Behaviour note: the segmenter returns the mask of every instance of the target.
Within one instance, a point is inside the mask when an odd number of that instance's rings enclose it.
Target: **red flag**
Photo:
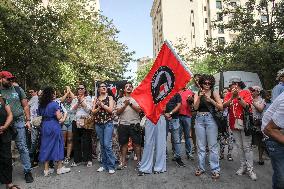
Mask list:
[[[191,78],[191,74],[189,70],[185,66],[180,59],[168,42],[165,42],[162,47],[151,69],[145,78],[137,88],[133,91],[131,95],[137,102],[144,112],[147,118],[156,124],[157,123],[162,112],[168,101],[178,92],[183,88],[184,88]]]

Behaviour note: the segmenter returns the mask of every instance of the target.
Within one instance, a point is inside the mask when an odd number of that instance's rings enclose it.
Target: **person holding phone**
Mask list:
[[[249,176],[252,180],[257,180],[257,177],[253,169],[253,154],[251,142],[253,137],[249,136],[246,136],[244,130],[244,114],[245,108],[250,107],[252,103],[253,99],[251,94],[249,90],[244,90],[245,86],[244,82],[242,82],[241,78],[237,76],[233,76],[229,81],[231,87],[231,91],[227,93],[224,98],[224,102],[223,104],[224,108],[229,107],[229,125],[232,131],[234,138],[236,142],[236,147],[238,151],[238,156],[239,154],[241,164],[240,168],[236,172],[237,175],[242,175],[247,172]]]

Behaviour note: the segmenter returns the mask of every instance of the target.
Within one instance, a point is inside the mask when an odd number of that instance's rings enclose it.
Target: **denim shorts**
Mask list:
[[[61,130],[67,132],[72,132],[72,124],[64,124],[63,123],[62,128]]]

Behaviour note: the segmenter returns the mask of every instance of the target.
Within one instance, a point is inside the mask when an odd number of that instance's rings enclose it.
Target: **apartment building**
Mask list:
[[[226,22],[231,18],[227,17],[223,17],[220,13],[226,5],[222,0],[153,0],[153,3],[151,11],[152,23],[153,47],[153,57],[156,57],[164,40],[170,40],[174,45],[179,43],[181,38],[187,45],[190,50],[196,47],[206,47],[206,38],[212,38],[217,39],[219,43],[230,42],[236,38],[237,34],[230,31],[227,31],[222,28],[213,28],[212,22],[217,20]],[[232,9],[237,5],[244,5],[248,0],[231,0],[229,5]],[[263,15],[256,11],[255,15],[264,22],[268,15]]]
[[[153,61],[153,59],[147,56],[148,57],[143,57],[138,59],[137,62],[137,71],[138,71],[144,67],[144,66]]]

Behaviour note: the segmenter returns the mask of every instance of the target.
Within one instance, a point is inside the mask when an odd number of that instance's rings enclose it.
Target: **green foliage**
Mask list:
[[[248,0],[244,6],[231,6],[230,0],[224,0],[223,9],[221,13],[223,17],[230,18],[229,20],[224,19],[224,21],[213,21],[212,25],[216,29],[221,27],[235,35],[235,39],[229,43],[223,44],[214,39],[207,39],[207,48],[197,48],[189,52],[184,53],[187,59],[191,59],[196,60],[205,57],[205,61],[201,61],[206,69],[204,70],[197,67],[197,72],[207,72],[212,73],[221,71],[236,70],[240,70],[254,72],[258,73],[266,89],[271,89],[275,83],[276,72],[284,67],[284,56],[283,52],[284,42],[284,2],[280,0],[277,4],[274,0],[264,0],[258,1],[252,0]],[[262,15],[263,20],[260,19]],[[268,17],[264,17],[265,14]],[[185,48],[181,48],[182,51]]]
[[[47,85],[51,85],[61,89],[66,85],[74,85],[80,81],[84,82],[88,85],[91,86],[95,80],[113,80],[122,79],[128,63],[130,63],[133,52],[129,52],[126,46],[117,40],[117,30],[110,20],[90,8],[86,9],[87,0],[65,0],[55,1],[46,9],[41,5],[41,1],[24,0],[7,0],[0,3],[0,66],[1,70],[8,70],[14,73],[17,77],[19,82],[23,84],[25,88],[40,87]]]
[[[148,74],[152,67],[154,62],[152,61],[148,63],[143,65],[137,72],[136,75],[137,75],[136,79],[135,84],[139,84],[146,76]]]

